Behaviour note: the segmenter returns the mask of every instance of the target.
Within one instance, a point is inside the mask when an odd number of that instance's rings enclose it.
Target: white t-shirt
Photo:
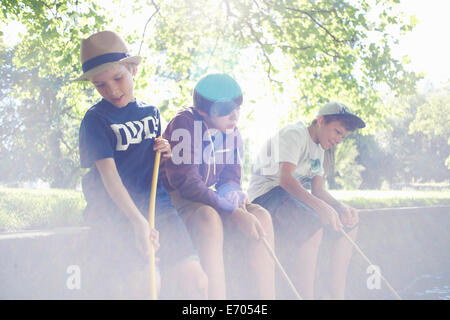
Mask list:
[[[294,172],[294,177],[304,185],[310,182],[313,177],[318,175],[323,176],[323,169],[324,149],[313,141],[306,126],[301,122],[285,126],[275,136],[270,138],[264,145],[262,149],[259,153],[253,168],[248,193],[249,200],[252,201],[258,197],[266,193],[275,187],[280,185],[280,175],[279,162],[288,162],[297,166]]]

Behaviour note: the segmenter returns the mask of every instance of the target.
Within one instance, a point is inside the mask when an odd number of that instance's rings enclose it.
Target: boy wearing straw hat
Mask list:
[[[149,205],[149,197],[155,156],[156,152],[162,152],[163,160],[171,157],[170,144],[164,139],[155,139],[161,135],[160,114],[158,108],[136,100],[133,93],[133,78],[137,72],[137,67],[141,60],[140,56],[131,56],[123,39],[116,32],[104,31],[92,35],[81,42],[81,57],[83,74],[74,81],[91,81],[103,99],[89,109],[82,120],[79,133],[79,144],[81,167],[91,169],[83,178],[83,191],[87,204],[84,214],[86,223],[91,227],[89,234],[89,256],[86,265],[90,274],[84,287],[89,298],[148,298],[150,294],[149,264],[150,245],[159,246],[157,230],[151,230],[146,219]],[[161,247],[158,253],[163,269],[176,265],[178,274],[184,278],[182,283],[186,285],[190,298],[206,298],[206,277],[202,270],[184,226],[171,205],[169,195],[161,185],[157,189],[156,220]]]
[[[296,279],[295,284],[303,298],[312,299],[317,256],[322,237],[324,224],[335,231],[332,235],[339,235],[338,231],[343,227],[353,239],[356,238],[358,217],[357,211],[332,197],[324,188],[323,167],[324,151],[338,144],[349,132],[365,127],[365,123],[350,111],[346,105],[338,102],[330,102],[321,108],[312,124],[307,127],[301,121],[284,127],[264,144],[254,166],[249,188],[249,199],[261,205],[271,213],[275,232],[276,246],[281,258]],[[352,251],[352,245],[343,237],[335,237],[331,259],[331,299],[344,299],[346,274]],[[310,186],[311,192],[306,191]]]
[[[196,247],[209,281],[209,298],[214,299],[226,299],[225,273],[223,249],[233,247],[231,251],[245,254],[246,259],[240,259],[247,264],[244,277],[253,281],[254,297],[261,299],[274,299],[274,264],[260,237],[265,237],[273,247],[273,230],[269,213],[260,206],[249,203],[246,195],[241,188],[241,156],[243,152],[243,143],[237,126],[240,108],[243,98],[240,86],[233,78],[225,74],[211,74],[202,78],[195,87],[193,96],[194,106],[180,110],[168,125],[163,135],[171,144],[173,152],[172,158],[164,163],[162,176],[166,187],[171,194],[172,201],[184,221]]]

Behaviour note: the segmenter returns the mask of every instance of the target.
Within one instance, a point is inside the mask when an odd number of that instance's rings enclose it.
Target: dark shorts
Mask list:
[[[276,247],[288,248],[294,248],[298,247],[305,242],[315,233],[320,230],[323,226],[319,219],[317,213],[300,201],[294,198],[281,187],[275,187],[265,194],[255,199],[253,202],[262,206],[271,214],[274,230],[276,242],[281,244]]]
[[[84,215],[90,217],[102,217],[102,219],[94,218],[87,219],[87,223],[91,228],[89,232],[86,251],[86,264],[89,276],[88,286],[89,296],[96,298],[131,299],[148,298],[149,286],[149,261],[138,249],[135,242],[134,232],[130,223],[113,203],[101,203],[89,206],[85,210],[93,210],[95,214],[89,213]],[[183,222],[170,201],[170,196],[163,188],[158,186],[156,198],[156,208],[155,227],[158,231],[160,247],[156,253],[156,257],[160,259],[156,268],[164,271],[191,259],[198,259],[196,251],[193,246],[189,235]],[[144,215],[148,214],[146,206],[140,211]]]
[[[265,194],[255,199],[253,202],[262,206],[271,214],[273,223],[276,241],[283,247],[288,247],[297,248],[309,239],[324,226],[321,222],[317,213],[312,209],[301,201],[296,199],[281,187],[277,186]],[[331,238],[335,238],[342,237],[340,233],[330,229],[326,228]],[[357,226],[349,228],[344,226],[344,230],[348,232]]]
[[[274,229],[276,253],[293,282],[298,281],[296,251],[316,233],[324,227],[319,218],[318,214],[307,205],[293,197],[282,188],[278,186],[253,201],[266,209],[271,214]],[[280,299],[295,299],[290,288],[287,286],[286,281],[278,275],[277,282],[277,294]],[[324,228],[326,238],[333,241],[341,237],[340,233],[335,231],[330,228]],[[350,228],[344,227],[347,232],[356,227],[356,225]]]
[[[161,268],[167,268],[183,261],[194,259],[198,259],[197,251],[195,250],[189,234],[183,221],[172,204],[170,194],[162,187],[157,189],[156,202],[156,208],[155,227],[159,232],[160,248],[156,254],[160,258]]]

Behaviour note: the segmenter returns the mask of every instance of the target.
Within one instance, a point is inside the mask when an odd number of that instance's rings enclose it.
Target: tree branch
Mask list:
[[[258,43],[260,46],[263,54],[266,60],[269,65],[269,69],[268,69],[267,73],[269,80],[276,83],[280,85],[283,83],[281,82],[276,80],[271,77],[271,72],[273,68],[273,65],[269,57],[265,51],[264,49],[264,45],[261,41],[256,35],[252,25],[247,21],[244,23],[248,26],[253,37]],[[233,13],[231,11],[230,5],[228,0],[224,0],[227,10],[227,17],[234,17],[239,19],[239,17]],[[245,38],[243,34],[242,35],[242,30],[240,30],[241,38]],[[259,7],[256,2],[253,2],[257,5],[257,6],[259,10]]]
[[[228,0],[224,0],[225,4],[226,4],[227,12],[227,18],[231,16],[231,17],[235,17],[238,18],[238,16],[237,16],[233,13],[231,12],[230,5]]]
[[[49,10],[53,17],[57,19],[62,20],[60,16],[58,16],[57,11],[56,9],[56,13],[55,11],[54,13],[52,9],[45,1],[41,3]]]
[[[327,33],[335,42],[339,43],[343,43],[346,41],[340,40],[339,40],[326,28],[312,16],[312,14],[306,11],[294,8],[286,7],[286,9],[292,11],[297,12],[303,14],[307,16],[317,25]]]
[[[63,137],[63,133],[61,133],[61,135],[59,137],[60,141],[64,144],[69,151],[69,154],[73,154],[74,153],[74,149],[67,143]]]
[[[323,9],[318,9],[320,10],[309,10],[308,12],[311,14],[318,14],[318,13],[322,14],[337,13],[336,9],[327,10]],[[273,8],[275,5],[275,3],[268,0],[263,0],[263,1],[266,5],[269,8]]]
[[[284,49],[285,48],[293,49],[299,51],[308,50],[306,49],[310,49],[313,47],[311,46],[299,47],[295,47],[288,45],[279,45],[279,47]]]
[[[264,46],[264,45],[261,41],[256,35],[252,25],[248,22],[246,22],[247,25],[250,29],[252,35],[255,40],[257,41],[261,48],[262,52],[265,57],[266,60],[269,65],[269,67],[267,73],[268,77],[270,81],[275,82],[280,85],[283,83],[281,82],[276,80],[271,77],[271,71],[273,67],[273,65],[269,57],[265,51]]]
[[[143,33],[141,39],[140,47],[139,48],[138,55],[140,55],[141,50],[145,37],[145,35],[146,29],[149,23],[155,15],[159,12],[160,8],[158,7],[154,1],[155,0],[152,0],[152,3],[155,8],[155,11],[150,17],[147,21],[144,27]]]

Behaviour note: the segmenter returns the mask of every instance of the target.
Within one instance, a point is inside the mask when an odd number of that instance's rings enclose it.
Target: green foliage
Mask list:
[[[358,189],[362,182],[361,172],[365,169],[363,166],[357,163],[356,158],[358,157],[359,153],[354,140],[350,139],[347,139],[337,146],[335,156],[336,160],[335,167],[335,181],[341,188],[346,189]]]
[[[445,159],[450,155],[450,149],[448,143],[448,136],[444,132],[449,132],[448,121],[448,115],[445,110],[448,106],[441,105],[444,110],[436,110],[435,105],[436,99],[440,101],[436,96],[441,94],[432,91],[422,95],[416,95],[409,98],[401,109],[403,115],[389,119],[392,129],[386,131],[389,146],[386,143],[385,147],[391,160],[394,165],[391,169],[395,169],[396,173],[392,178],[392,182],[407,181],[442,181],[450,179],[450,172],[445,166]],[[428,117],[435,120],[432,124],[428,122]],[[394,106],[397,101],[392,101]]]
[[[405,70],[403,64],[408,60],[398,61],[392,58],[390,47],[396,40],[391,35],[396,30],[406,33],[417,23],[397,11],[395,0],[365,1],[324,0],[319,2],[306,0],[211,0],[117,1],[104,7],[93,1],[9,0],[2,1],[0,19],[5,22],[17,19],[27,28],[19,44],[13,48],[2,47],[0,55],[7,62],[0,68],[8,86],[1,93],[2,97],[11,96],[1,104],[2,111],[10,116],[2,120],[2,169],[0,180],[7,182],[40,179],[50,182],[53,187],[75,187],[80,176],[77,141],[79,123],[86,110],[98,97],[93,88],[85,84],[74,84],[68,81],[80,74],[79,50],[82,39],[97,31],[111,29],[119,31],[133,48],[138,44],[143,59],[136,82],[136,95],[153,102],[153,95],[163,97],[159,106],[167,122],[180,107],[190,106],[192,100],[191,91],[195,83],[203,74],[214,71],[227,72],[239,80],[258,70],[265,72],[269,90],[268,95],[284,92],[291,87],[296,94],[290,105],[300,106],[305,116],[311,116],[323,102],[333,99],[339,99],[349,104],[367,120],[368,132],[382,126],[389,111],[380,101],[379,86],[386,86],[397,94],[411,93],[419,76]],[[145,31],[130,24],[130,16],[140,18],[145,13],[148,17]],[[288,116],[297,118],[300,108],[294,108]]]
[[[376,140],[376,136],[372,135],[363,136],[358,134],[355,137],[355,141],[359,152],[358,163],[362,165],[366,169],[360,173],[363,181],[360,188],[365,189],[377,189],[382,187],[384,179],[386,179],[386,171],[389,171],[393,164],[388,161],[387,154]]]
[[[73,86],[69,80],[76,70],[78,73],[80,41],[91,33],[103,29],[106,19],[101,15],[102,9],[95,3],[80,4],[77,0],[64,2],[44,1],[2,2],[3,18],[20,21],[27,29],[21,41],[15,48],[5,48],[2,42],[0,55],[4,63],[1,69],[2,76],[9,79],[7,88],[0,93],[11,98],[9,103],[0,105],[2,113],[9,116],[1,122],[5,126],[0,133],[2,141],[9,140],[0,147],[5,152],[0,160],[4,164],[8,164],[8,169],[3,170],[0,180],[7,182],[13,182],[34,180],[39,178],[50,183],[54,187],[76,187],[80,174],[77,145],[79,124],[84,112],[89,105],[93,91],[81,86]]]
[[[82,211],[85,205],[83,195],[77,191],[52,189],[48,190],[16,189],[0,188],[0,231],[12,231],[28,229],[44,228],[66,226],[77,226],[82,224]]]
[[[430,95],[425,104],[421,105],[417,112],[416,116],[413,122],[410,123],[410,128],[409,132],[412,133],[420,132],[429,137],[441,137],[445,138],[450,136],[450,87],[447,92],[443,91],[439,91]]]
[[[445,88],[431,94],[427,100],[427,102],[419,107],[415,119],[410,123],[409,130],[409,134],[421,133],[429,139],[447,139],[448,148],[447,149],[447,157],[444,164],[450,169],[450,85]]]
[[[394,99],[386,103],[389,109],[395,110],[395,114],[387,118],[386,123],[387,129],[379,130],[376,135],[356,136],[359,153],[358,162],[367,168],[362,174],[364,182],[361,187],[370,189],[380,188],[383,182],[393,187],[398,184],[407,184],[430,181],[442,182],[450,180],[450,172],[446,163],[450,153],[450,147],[447,140],[450,135],[448,109],[449,93],[445,90],[433,90],[423,94],[418,94],[413,96]]]
[[[172,90],[173,98],[167,102],[168,110],[175,109],[191,101],[190,92],[196,80],[206,72],[215,71],[227,72],[239,77],[238,72],[248,72],[258,65],[263,66],[272,90],[282,92],[288,87],[295,87],[297,94],[291,104],[302,107],[302,111],[307,115],[313,114],[319,106],[330,99],[341,98],[354,107],[356,111],[366,116],[369,131],[383,124],[383,119],[389,112],[380,101],[378,87],[383,84],[398,94],[412,93],[419,76],[404,69],[407,58],[398,61],[392,58],[390,48],[395,41],[391,31],[400,30],[405,33],[412,29],[416,21],[405,16],[396,9],[397,2],[387,0],[374,2],[359,1],[351,2],[330,0],[317,2],[304,0],[291,1],[273,0],[231,0],[217,1],[211,0],[168,1],[149,1],[149,6],[153,8],[151,18],[152,34],[146,37],[143,53],[155,63],[144,74],[152,74]],[[244,70],[238,70],[238,61],[249,54],[254,56]],[[294,76],[294,80],[279,76],[281,70],[289,69]],[[296,107],[290,117],[297,117],[299,111]]]
[[[342,97],[358,112],[365,115],[370,128],[382,124],[382,120],[387,112],[379,102],[376,84],[387,84],[390,89],[398,93],[411,93],[418,76],[404,70],[402,64],[391,57],[390,46],[393,40],[386,30],[403,25],[406,31],[413,27],[404,21],[403,15],[395,13],[395,1],[378,1],[376,5],[384,9],[377,16],[370,19],[369,10],[377,11],[365,1],[356,1],[351,4],[345,1],[252,1],[231,1],[227,2],[228,15],[232,18],[236,41],[243,44],[254,43],[260,49],[261,57],[265,63],[268,77],[279,84],[280,90],[289,84],[281,79],[277,79],[276,74],[286,61],[291,64],[297,80],[298,98],[295,105],[301,105],[304,112],[312,114],[319,106],[333,98]],[[277,64],[271,59],[280,54],[285,58],[281,64]]]
[[[406,191],[392,190],[387,191],[371,190],[366,190],[362,191],[356,190],[331,190],[330,192],[333,196],[347,204],[359,209],[393,208],[396,207],[413,207],[439,205],[450,205],[450,190],[436,191],[414,191],[410,190]]]

